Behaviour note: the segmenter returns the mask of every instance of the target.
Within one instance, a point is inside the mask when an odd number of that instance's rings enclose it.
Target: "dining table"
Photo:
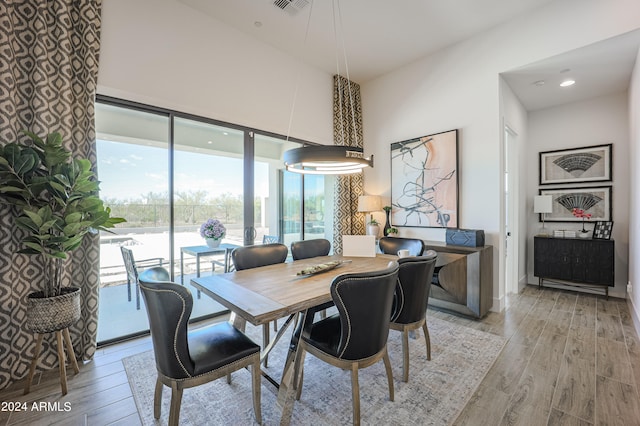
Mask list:
[[[287,327],[297,320],[297,328],[303,332],[308,321],[313,321],[313,315],[318,308],[331,302],[330,287],[334,278],[340,274],[367,272],[385,269],[390,262],[397,260],[397,256],[380,254],[373,257],[347,257],[339,255],[316,257],[243,270],[192,278],[191,284],[199,290],[227,308],[231,311],[230,322],[238,329],[244,331],[247,322],[255,326],[262,325],[281,318],[288,317],[269,344],[262,351],[261,358],[267,355],[283,334]],[[278,388],[278,403],[282,408],[282,425],[290,422],[294,400],[293,383],[294,362],[300,333],[292,333],[291,339],[281,379],[277,382],[263,372],[264,376]],[[304,273],[327,265],[333,269],[315,273]]]

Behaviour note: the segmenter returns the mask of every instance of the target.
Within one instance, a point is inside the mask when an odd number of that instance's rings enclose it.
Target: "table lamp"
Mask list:
[[[381,210],[381,199],[379,196],[371,195],[364,195],[358,197],[358,206],[357,208],[358,212],[370,213]],[[372,230],[366,225],[366,235],[376,235],[377,233],[374,234]],[[374,219],[372,213],[369,223]]]
[[[538,213],[541,214],[542,222],[542,228],[538,231],[537,236],[549,236],[549,234],[545,228],[545,214],[553,212],[552,201],[552,195],[540,195],[534,197],[534,213]]]

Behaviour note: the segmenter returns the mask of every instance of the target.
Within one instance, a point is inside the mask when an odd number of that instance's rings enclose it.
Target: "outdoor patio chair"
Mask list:
[[[131,288],[132,283],[135,284],[136,300],[136,309],[140,310],[140,296],[138,267],[143,267],[162,266],[164,259],[160,257],[145,259],[137,261],[134,258],[133,251],[127,247],[121,246],[121,251],[127,276],[127,287],[128,301],[132,301]]]

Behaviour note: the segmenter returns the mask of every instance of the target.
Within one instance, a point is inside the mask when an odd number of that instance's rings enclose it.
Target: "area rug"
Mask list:
[[[395,385],[395,402],[389,401],[387,379],[382,361],[359,372],[362,424],[409,425],[449,425],[456,419],[498,356],[507,339],[435,318],[428,318],[432,349],[432,361],[426,359],[425,341],[422,332],[415,338],[410,338],[410,377],[408,383],[402,382],[402,345],[400,332],[390,331],[388,346]],[[307,354],[305,362],[302,396],[293,407],[292,425],[346,425],[352,423],[351,383],[350,372],[337,369]],[[251,375],[249,370],[241,370],[233,374],[231,386],[227,384],[225,378],[197,387],[184,390],[180,415],[180,425],[250,425],[256,423],[253,415],[251,395]],[[153,416],[153,398],[156,376],[154,354],[149,351],[123,359],[124,365],[141,420],[143,425],[167,424],[171,390],[164,387],[161,420],[157,422]],[[275,425],[280,423],[281,410],[276,403],[277,396],[273,385],[262,379],[262,419],[264,425]],[[270,354],[267,373],[279,380],[290,334],[286,334]],[[261,342],[261,328],[248,326],[246,333],[257,342]]]

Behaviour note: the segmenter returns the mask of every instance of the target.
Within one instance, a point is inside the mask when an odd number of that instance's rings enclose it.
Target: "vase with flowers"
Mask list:
[[[217,219],[212,219],[210,218],[200,226],[200,235],[205,239],[207,246],[214,248],[219,246],[226,233],[226,229],[222,223]]]
[[[582,230],[577,234],[581,238],[586,238],[590,237],[588,232],[585,228],[585,220],[589,220],[592,216],[592,214],[591,213],[587,213],[582,209],[577,208],[573,208],[572,210],[572,214],[576,217],[578,218],[582,218]]]

